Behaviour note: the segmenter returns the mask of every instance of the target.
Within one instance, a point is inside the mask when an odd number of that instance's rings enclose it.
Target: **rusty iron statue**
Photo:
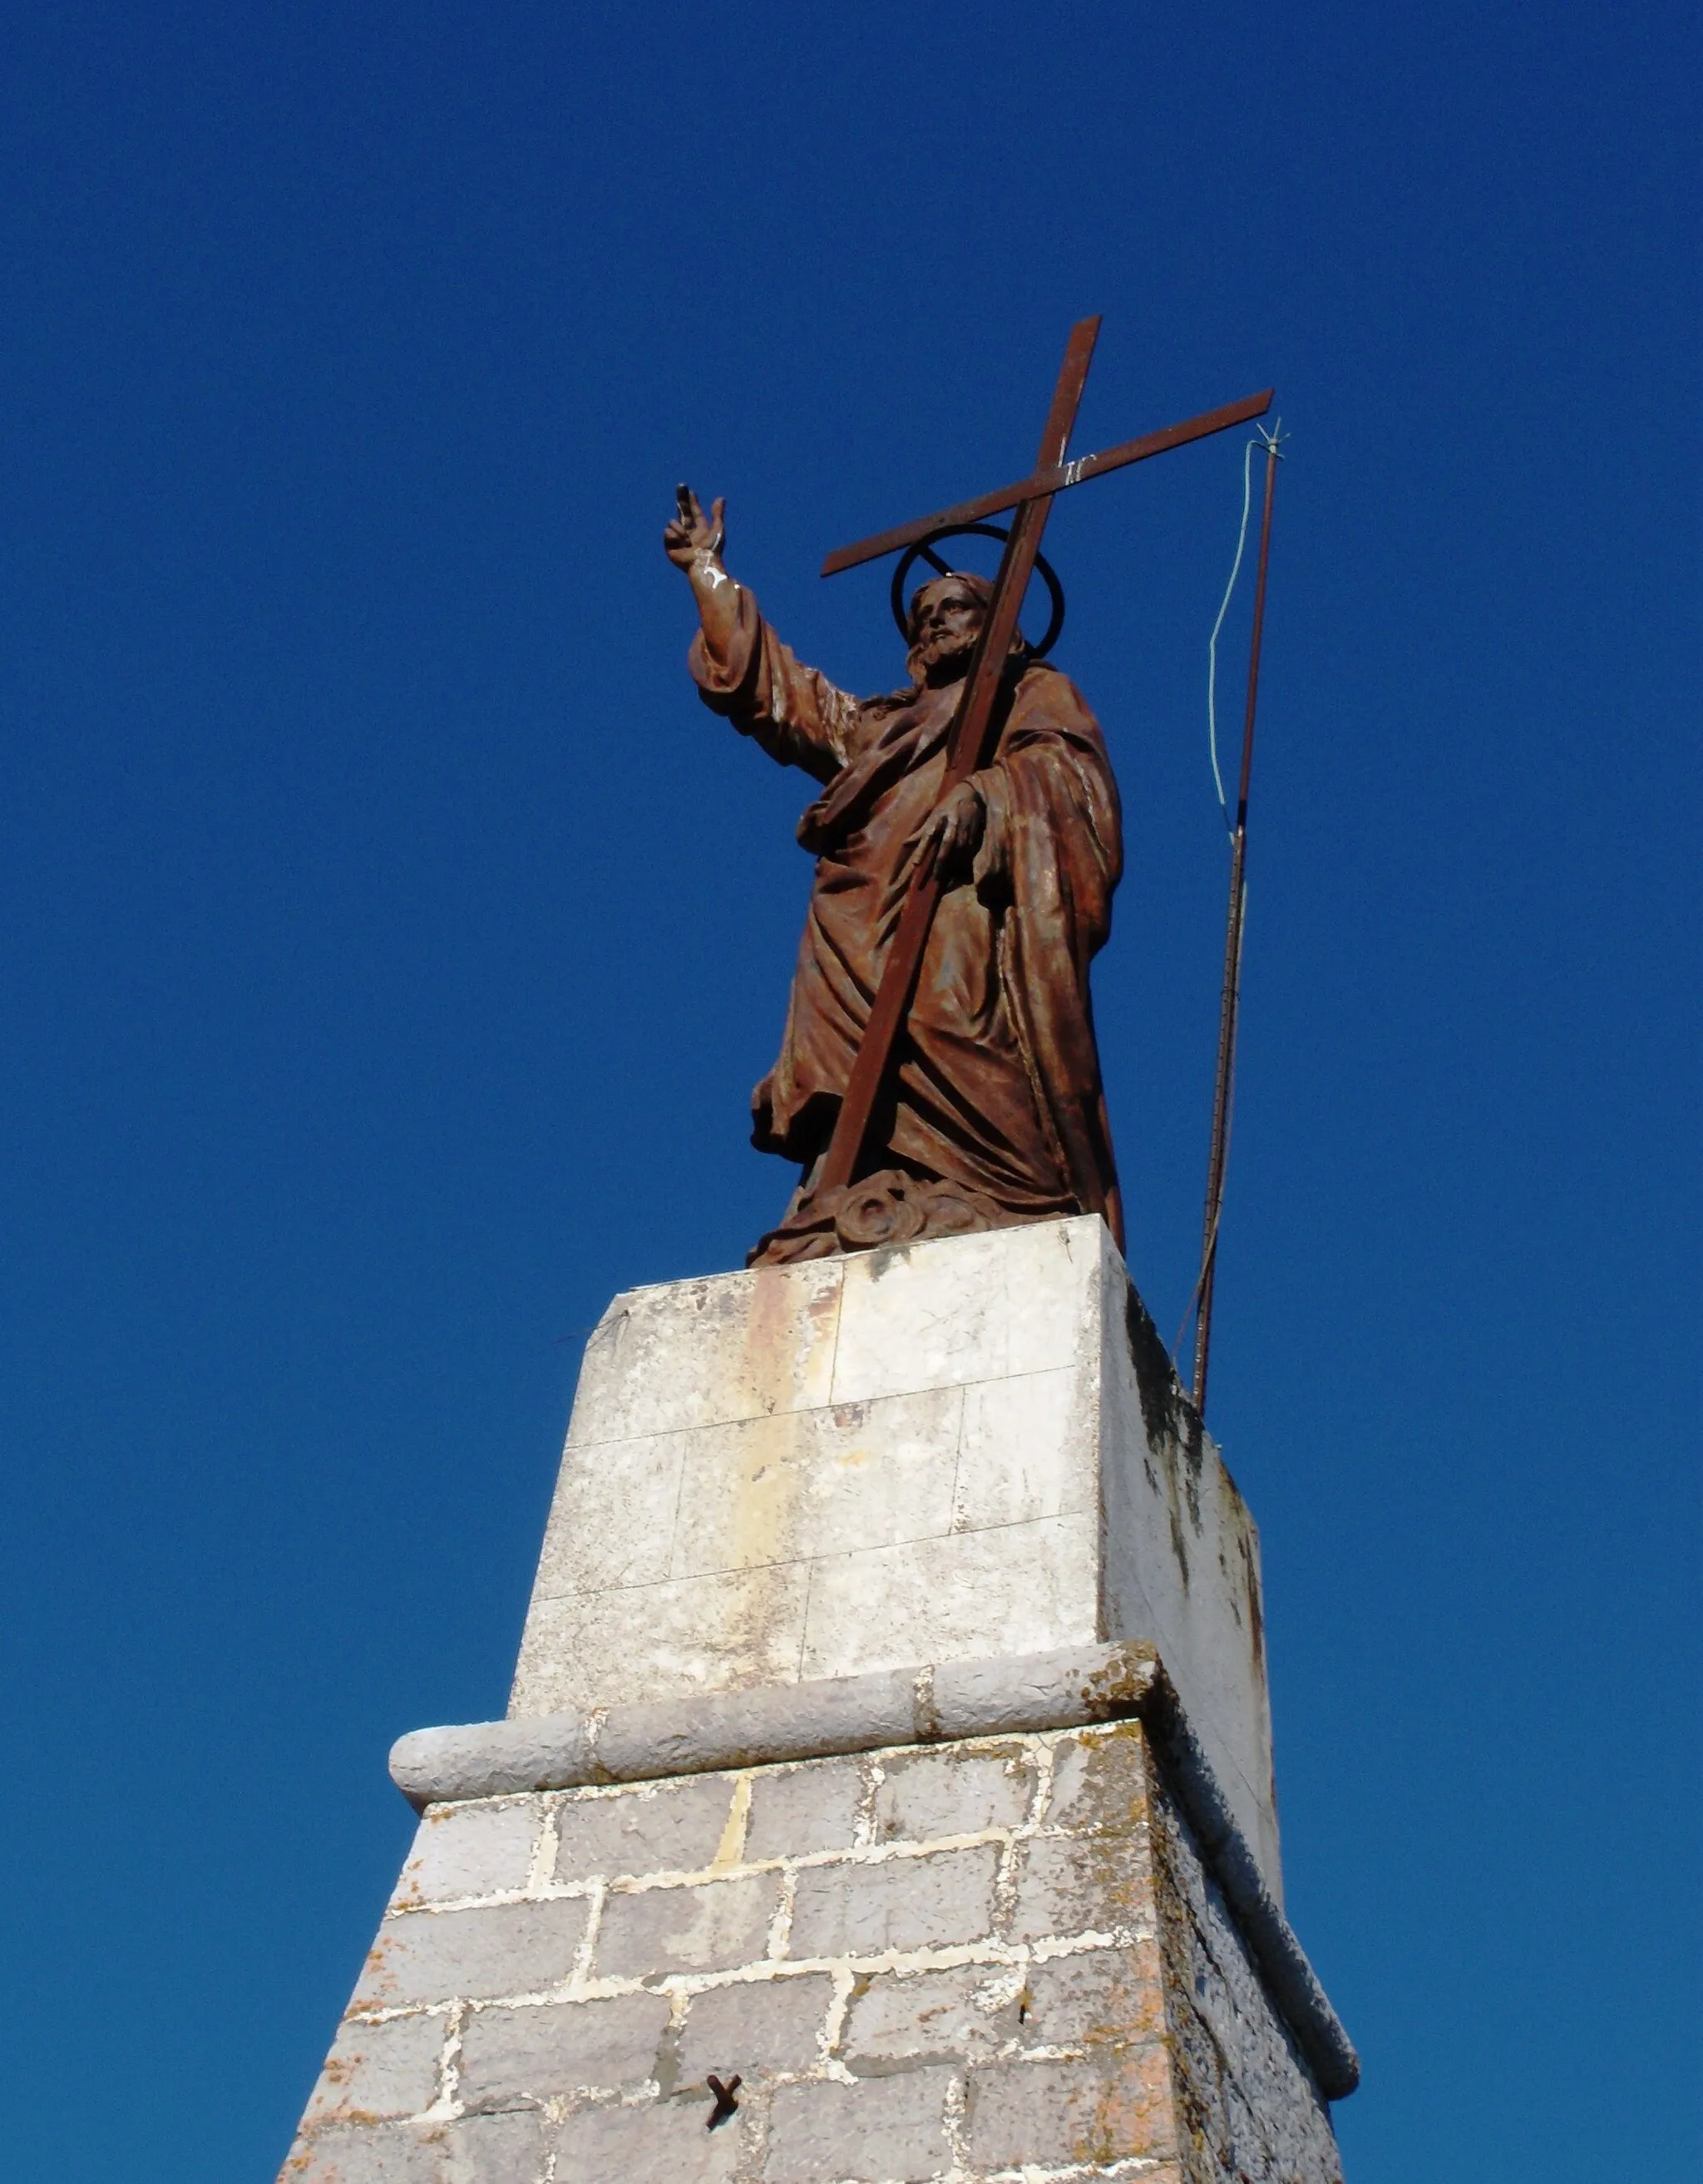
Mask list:
[[[860,701],[799,662],[723,565],[723,502],[707,515],[684,486],[664,547],[690,581],[701,620],[689,662],[703,700],[780,762],[798,766],[823,787],[796,830],[817,870],[779,1059],[753,1094],[753,1144],[801,1164],[802,1178],[781,1223],[755,1247],[751,1264],[782,1263],[884,1244],[1098,1211],[1121,1242],[1120,1206],[1089,997],[1090,963],[1107,939],[1122,858],[1119,797],[1100,729],[1076,688],[1013,632],[994,704],[983,763],[951,786],[947,744],[993,588],[982,577],[951,571],[920,585],[907,606],[907,687]],[[821,1190],[821,1171],[907,898],[924,874],[939,892],[915,980],[850,1181]]]
[[[782,1222],[750,1255],[759,1265],[1079,1213],[1102,1213],[1121,1247],[1123,1224],[1090,1002],[1089,966],[1107,938],[1122,857],[1119,800],[1099,727],[1074,685],[1043,661],[1063,622],[1063,595],[1039,549],[1058,493],[1265,415],[1271,389],[1086,456],[1065,460],[1101,323],[1096,315],[1073,326],[1030,476],[829,553],[824,577],[899,552],[891,597],[907,644],[908,688],[860,702],[799,663],[723,566],[723,502],[707,516],[685,485],[663,543],[691,582],[701,622],[690,661],[702,698],[782,763],[797,765],[824,786],[797,830],[818,866],[779,1059],[753,1095],[754,1145],[800,1162],[803,1176]],[[969,532],[1005,542],[995,582],[952,570],[934,549]],[[1025,642],[1018,617],[1036,570],[1053,592],[1053,617],[1037,646]],[[939,572],[904,602],[905,571],[921,555]],[[1217,1164],[1209,1195],[1206,1287],[1216,1234]],[[1220,1116],[1233,1035],[1220,1038]],[[1270,526],[1269,476],[1260,593]],[[1011,510],[1007,529],[986,520]]]

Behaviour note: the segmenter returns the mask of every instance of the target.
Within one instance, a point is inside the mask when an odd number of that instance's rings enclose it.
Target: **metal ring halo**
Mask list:
[[[948,526],[932,532],[907,549],[899,561],[892,580],[890,595],[892,613],[897,627],[908,643],[908,625],[904,595],[906,579],[918,558],[925,559],[941,575],[956,573],[930,549],[937,543],[950,538],[973,535],[995,538],[1003,543],[1009,538],[1008,530],[987,522]],[[1037,552],[1035,566],[1047,587],[1051,604],[1050,620],[1041,642],[1029,649],[1035,657],[1044,657],[1053,649],[1064,627],[1066,604],[1062,586],[1050,563]]]

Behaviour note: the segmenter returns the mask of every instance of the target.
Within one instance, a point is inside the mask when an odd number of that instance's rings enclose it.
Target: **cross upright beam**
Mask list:
[[[987,760],[991,729],[1013,638],[1054,495],[1084,481],[1264,415],[1273,398],[1270,390],[1072,463],[1064,460],[1101,323],[1098,315],[1078,322],[1070,334],[1032,474],[1016,483],[829,554],[821,573],[832,575],[926,538],[933,531],[1015,508],[992,593],[949,735],[941,801]],[[935,860],[919,861],[891,943],[826,1153],[808,1195],[813,1200],[852,1183],[917,983],[934,916],[944,889]],[[1103,1212],[1093,1178],[1071,1178],[1086,1210]]]
[[[915,873],[886,961],[812,1196],[852,1183],[905,1015],[908,1011],[942,886],[935,859]],[[948,740],[942,799],[979,766],[987,727],[1049,510],[1051,494],[1025,496],[1007,539],[993,592],[967,675]],[[1063,462],[1101,325],[1097,315],[1073,327],[1036,460],[1038,471]]]

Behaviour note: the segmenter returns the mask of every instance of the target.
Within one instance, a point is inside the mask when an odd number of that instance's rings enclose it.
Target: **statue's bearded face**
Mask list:
[[[958,680],[965,672],[986,614],[986,603],[968,585],[948,577],[926,587],[919,593],[912,611],[913,640],[909,656],[913,672],[931,687]]]

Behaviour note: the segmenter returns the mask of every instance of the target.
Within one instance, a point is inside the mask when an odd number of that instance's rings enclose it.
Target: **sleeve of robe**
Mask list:
[[[849,760],[859,710],[858,701],[799,661],[762,618],[751,592],[737,586],[737,620],[726,650],[714,649],[702,628],[692,641],[688,664],[705,703],[761,744],[777,761],[798,766],[823,783],[831,781]]]
[[[1099,727],[1073,683],[1053,670],[1031,667],[1017,694],[993,763],[974,776],[986,806],[986,827],[974,873],[979,888],[1005,900],[1001,971],[1034,1077],[1041,1086],[1080,1204],[1103,1212],[1121,1244],[1121,1217],[1089,996],[1089,964],[1110,933],[1112,894],[1123,869],[1120,800]]]

